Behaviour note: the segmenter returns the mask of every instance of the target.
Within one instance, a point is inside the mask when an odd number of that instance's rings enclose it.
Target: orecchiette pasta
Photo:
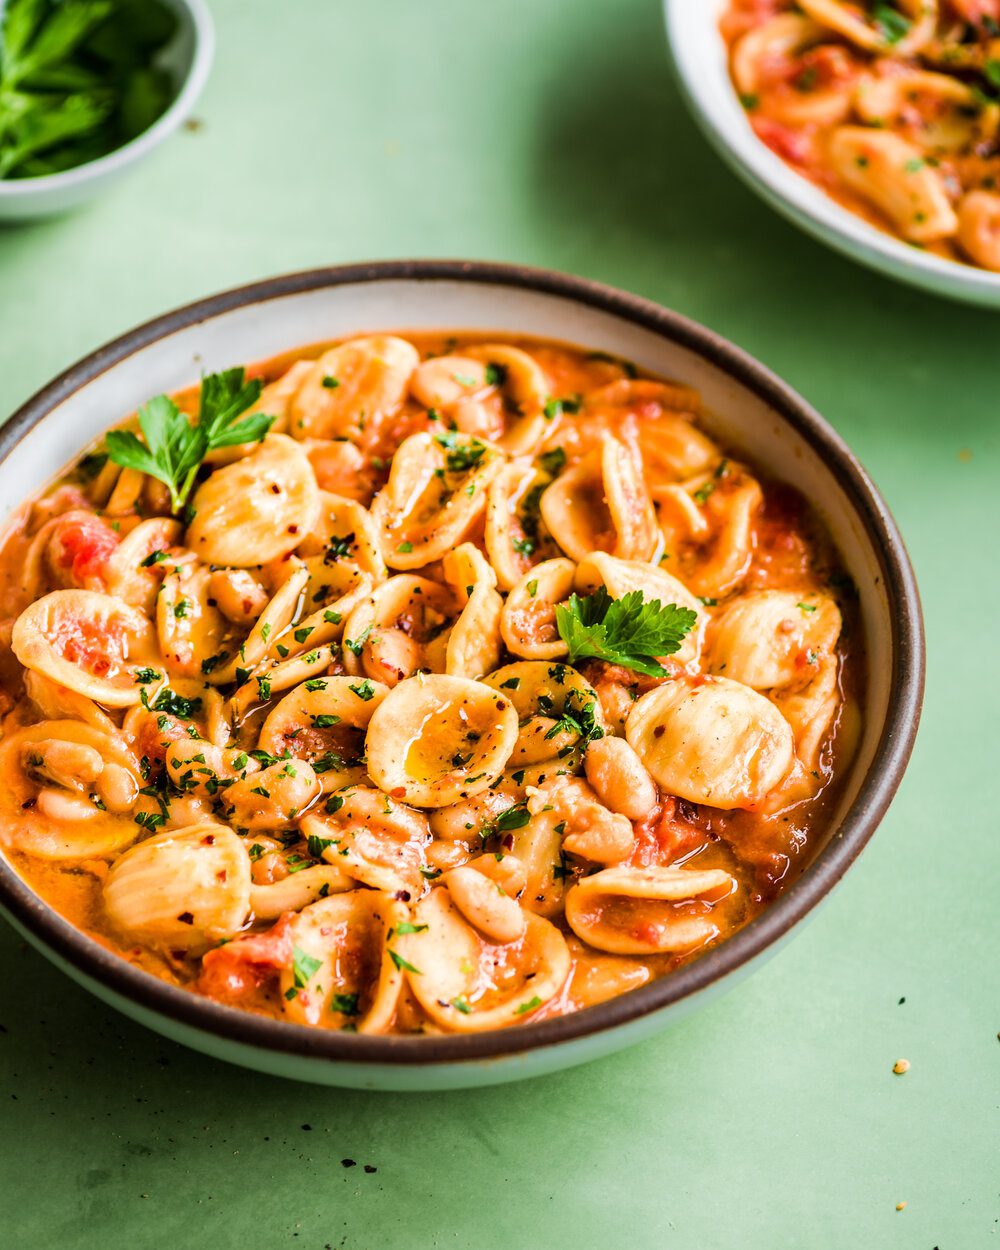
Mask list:
[[[858,667],[844,642],[856,614],[850,584],[807,504],[790,489],[765,482],[702,429],[700,396],[682,383],[645,377],[629,362],[556,344],[381,334],[205,379],[199,392],[151,401],[131,424],[10,521],[0,554],[0,839],[13,864],[65,914],[148,971],[224,1003],[305,1027],[373,1033],[465,1033],[515,1026],[595,1004],[669,973],[747,923],[781,890],[818,839],[858,732]],[[774,58],[811,56],[832,36],[823,16],[781,12],[741,48],[740,73],[754,91],[767,92]],[[141,471],[133,440],[155,444],[161,420],[180,443],[212,421],[203,457],[178,480]],[[884,75],[850,66],[854,108],[903,116]],[[991,247],[994,205],[969,198],[960,212],[968,253]],[[795,116],[830,127],[839,79]],[[922,79],[912,87],[956,101],[956,91]]]
[[[863,5],[841,0],[805,0],[753,6],[746,0],[731,0],[720,25],[730,45],[731,76],[757,136],[791,166],[859,216],[913,244],[950,259],[1000,271],[1000,249],[993,240],[996,215],[990,208],[997,182],[996,140],[1000,131],[1000,101],[994,80],[997,25],[989,5],[916,0]]]

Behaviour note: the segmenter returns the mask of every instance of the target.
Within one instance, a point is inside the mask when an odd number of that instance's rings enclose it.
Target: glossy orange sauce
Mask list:
[[[557,919],[568,938],[574,970],[559,994],[529,1016],[538,1019],[579,1008],[671,972],[744,926],[793,882],[823,844],[860,723],[863,647],[851,582],[843,575],[834,549],[807,502],[791,485],[771,481],[750,466],[764,493],[753,523],[752,557],[738,591],[785,587],[833,595],[843,613],[844,629],[838,647],[841,703],[822,753],[817,795],[775,815],[700,806],[660,791],[657,807],[635,825],[629,864],[726,868],[740,885],[733,897],[713,903],[718,932],[707,944],[686,953],[641,957],[590,950]],[[34,890],[71,923],[130,962],[166,980],[262,1014],[282,1016],[283,1006],[273,967],[288,921],[249,929],[256,948],[242,940],[209,964],[180,952],[154,950],[113,931],[102,905],[102,885],[109,869],[106,860],[48,862],[11,849],[9,859]],[[46,521],[73,508],[104,515],[93,501],[97,473],[87,459],[19,510],[7,525],[0,551],[0,738],[41,717],[24,692],[23,671],[9,647],[12,622],[27,605],[21,575],[32,538]],[[657,418],[666,410],[699,417],[698,394],[681,385],[662,386],[651,379],[646,399],[640,382],[623,405],[564,415],[553,441],[564,449],[569,466],[597,444],[604,429],[655,443]],[[426,410],[409,400],[390,419],[363,432],[364,471],[347,476],[335,465],[326,471],[323,447],[312,458],[321,486],[367,502],[386,480],[389,460],[401,439],[428,426]],[[553,396],[584,395],[613,383],[632,383],[637,373],[628,363],[561,344],[504,338],[529,352],[548,375]],[[64,555],[59,584],[81,585],[101,574],[102,563],[114,545],[103,526],[93,535],[81,534]],[[598,690],[615,685],[634,698],[662,680],[590,660],[581,669]],[[163,493],[152,483],[131,512],[115,517],[111,532],[121,538],[144,517],[163,511]],[[425,359],[480,340],[480,335],[406,335]],[[294,360],[318,356],[326,345],[318,345],[254,366],[250,372],[268,381],[280,377]],[[711,487],[721,516],[728,493],[739,488],[744,472],[734,456]],[[398,1031],[421,1030],[425,1019],[411,996],[403,996],[394,1025]],[[676,573],[683,581],[705,557],[694,545],[678,551]],[[240,726],[237,743],[253,747],[266,704]],[[658,912],[623,901],[636,926],[655,922]],[[710,904],[698,900],[658,905],[659,911],[704,912]],[[495,946],[498,985],[516,950]],[[195,411],[197,388],[176,397],[185,411]],[[713,618],[725,608],[725,600],[705,605]],[[92,640],[80,635],[66,645],[86,649]],[[304,843],[291,843],[288,854],[305,854]],[[105,649],[98,639],[94,663],[100,666]]]

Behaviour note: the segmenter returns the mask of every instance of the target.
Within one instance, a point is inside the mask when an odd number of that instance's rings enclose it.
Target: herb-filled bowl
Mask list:
[[[190,114],[207,81],[214,54],[214,27],[205,0],[159,0],[147,6],[130,0],[115,0],[106,11],[99,6],[37,5],[30,0],[9,0],[0,14],[0,221],[20,221],[59,213],[89,200],[139,163],[175,131]],[[5,89],[18,108],[4,103]]]
[[[1,556],[10,652],[1,687],[0,907],[31,943],[99,998],[170,1038],[249,1068],[332,1085],[421,1090],[503,1082],[586,1061],[650,1036],[757,966],[793,933],[854,862],[886,812],[912,749],[923,688],[920,604],[903,543],[877,491],[842,441],[802,399],[740,350],[678,315],[627,294],[565,275],[494,264],[438,261],[363,265],[288,275],[211,297],[138,328],[67,370],[14,415],[0,433]]]

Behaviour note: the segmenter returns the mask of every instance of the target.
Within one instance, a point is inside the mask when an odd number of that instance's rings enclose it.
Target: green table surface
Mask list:
[[[822,248],[779,219],[721,167],[686,113],[668,70],[657,0],[495,0],[489,5],[440,0],[216,0],[218,60],[198,114],[204,126],[177,134],[141,171],[93,206],[60,220],[0,230],[0,408],[5,414],[79,355],[167,308],[236,283],[295,268],[369,258],[435,256],[494,258],[560,268],[634,290],[705,322],[761,358],[806,395],[847,438],[886,495],[907,540],[924,594],[930,660],[924,719],[910,770],[880,833],[826,907],[773,961],[730,993],[649,1042],[610,1059],[526,1084],[457,1094],[374,1095],[315,1088],[255,1075],[190,1053],[111,1013],[0,925],[0,1240],[8,1248],[341,1247],[351,1250],[439,1247],[811,1248],[1000,1249],[997,771],[999,317],[899,287]]]

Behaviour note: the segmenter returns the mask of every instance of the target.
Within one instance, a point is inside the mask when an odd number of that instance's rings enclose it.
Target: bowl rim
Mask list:
[[[687,103],[710,142],[735,172],[777,211],[822,242],[857,261],[909,283],[955,298],[990,305],[1000,305],[1000,274],[919,250],[853,214],[785,163],[754,134],[740,105],[731,116],[711,91],[712,70],[691,44],[689,33],[700,23],[711,24],[722,47],[717,27],[719,3],[691,5],[689,0],[662,0],[670,59]],[[731,100],[738,104],[736,91],[726,70],[725,81]]]
[[[89,980],[155,1014],[226,1041],[303,1058],[356,1063],[422,1066],[495,1059],[575,1041],[638,1020],[699,993],[756,959],[798,925],[843,876],[875,832],[903,776],[916,735],[923,692],[925,660],[920,598],[905,546],[892,517],[867,474],[839,435],[803,398],[750,355],[700,324],[643,298],[597,282],[548,270],[500,263],[453,260],[408,260],[360,263],[295,272],[233,288],[175,309],[143,324],[81,358],[21,406],[0,431],[0,464],[27,434],[76,391],[141,348],[182,329],[233,310],[328,287],[377,282],[445,282],[510,287],[558,297],[609,313],[696,353],[759,397],[823,459],[849,500],[878,559],[890,608],[892,663],[887,716],[875,753],[856,797],[838,829],[799,879],[758,917],[732,937],[677,972],[595,1006],[534,1024],[482,1033],[419,1037],[342,1034],[258,1016],[205,999],[131,965],[62,918],[29,887],[0,854],[0,903],[28,933]]]
[[[165,111],[145,130],[126,143],[95,159],[53,174],[21,179],[0,180],[0,199],[11,202],[79,187],[140,159],[175,131],[194,106],[207,81],[214,57],[215,43],[214,24],[205,0],[166,0],[170,6],[187,14],[189,19],[193,45],[191,61],[177,94]]]

